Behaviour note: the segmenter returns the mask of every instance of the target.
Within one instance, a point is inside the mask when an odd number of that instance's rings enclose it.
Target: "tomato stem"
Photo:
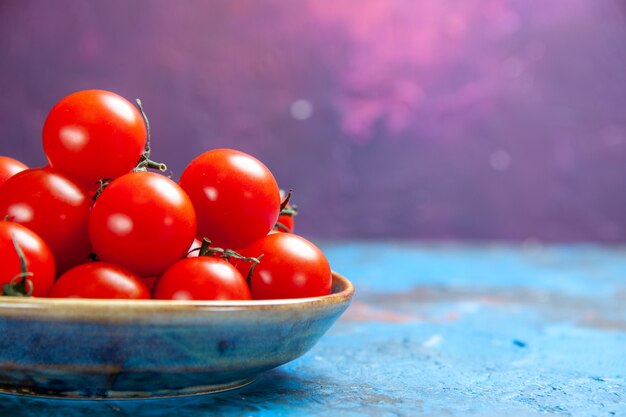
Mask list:
[[[149,120],[143,108],[142,101],[138,98],[136,98],[136,103],[139,110],[141,114],[145,124],[147,137],[146,142],[143,153],[143,157],[147,159],[149,158],[151,153],[150,138],[150,125]]]
[[[298,213],[298,206],[294,205],[288,206],[281,210],[279,215],[296,216]]]
[[[149,159],[142,159],[144,160],[140,161],[135,170],[145,170],[146,168],[158,170],[161,172],[163,172],[167,171],[167,166],[163,163],[156,162]]]
[[[90,198],[95,201],[99,198],[105,188],[109,185],[112,180],[111,178],[103,178],[98,180],[96,183],[99,184],[98,188],[94,195]]]
[[[140,159],[135,168],[134,171],[145,171],[148,169],[154,169],[163,172],[167,171],[167,166],[163,163],[161,163],[150,160],[151,150],[151,146],[150,142],[151,138],[150,131],[150,125],[149,120],[143,108],[142,101],[138,98],[136,98],[136,103],[144,121],[146,128],[146,143]]]
[[[20,263],[20,272],[12,278],[10,282],[2,286],[2,295],[7,296],[23,296],[28,297],[32,295],[33,287],[33,282],[27,277],[33,276],[32,272],[28,272],[26,259],[24,254],[13,233],[12,235],[12,242],[17,253]]]
[[[197,256],[210,256],[213,255],[209,253],[209,247],[212,243],[210,239],[204,237],[202,241],[201,247],[199,249],[199,255]]]
[[[252,285],[252,277],[254,269],[260,262],[261,260],[264,256],[264,254],[261,254],[256,258],[258,262],[253,262],[250,267],[250,268],[246,277],[246,282],[251,289]]]
[[[229,249],[225,249],[217,247],[210,247],[212,241],[204,236],[201,247],[199,248],[199,256],[214,256],[219,254],[221,258],[228,259],[232,257],[236,259],[255,264],[259,263],[261,257],[246,257],[240,254],[233,250]],[[198,249],[195,249],[189,252],[191,252]]]
[[[274,227],[274,230],[281,230],[285,232],[290,232],[290,229],[286,226],[283,224],[279,222],[277,222]]]

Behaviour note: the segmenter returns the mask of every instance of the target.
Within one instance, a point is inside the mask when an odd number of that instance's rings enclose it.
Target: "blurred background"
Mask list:
[[[130,99],[141,97],[152,124],[153,159],[165,161],[177,177],[194,156],[213,147],[237,148],[260,158],[274,173],[282,188],[294,188],[294,201],[301,209],[296,232],[318,239],[420,239],[626,242],[626,2],[618,0],[556,0],[538,3],[521,0],[326,0],[98,1],[42,0],[0,0],[0,152],[34,166],[46,163],[41,147],[41,129],[48,110],[63,96],[80,89],[108,89]]]

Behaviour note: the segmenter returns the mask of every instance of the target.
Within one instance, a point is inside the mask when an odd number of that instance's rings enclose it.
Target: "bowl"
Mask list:
[[[311,348],[349,306],[354,292],[352,284],[334,271],[331,295],[311,298],[276,300],[232,301],[97,300],[0,297],[0,391],[16,394],[73,398],[144,398],[217,392],[247,385],[258,374],[299,357]]]

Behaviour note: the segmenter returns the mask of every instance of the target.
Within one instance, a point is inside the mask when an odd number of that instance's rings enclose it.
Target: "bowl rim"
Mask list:
[[[12,297],[8,296],[0,297],[0,317],[54,319],[68,319],[87,320],[97,318],[115,318],[123,321],[163,314],[173,317],[210,311],[217,312],[250,311],[254,312],[320,308],[325,307],[340,306],[351,302],[354,292],[354,286],[348,279],[332,270],[332,294],[323,296],[288,299],[244,300],[217,301],[213,300],[160,300],[82,299],[76,298]]]

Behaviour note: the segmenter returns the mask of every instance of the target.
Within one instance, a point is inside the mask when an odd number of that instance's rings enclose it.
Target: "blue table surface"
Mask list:
[[[485,245],[373,242],[369,243],[330,243],[322,245],[334,269],[351,279],[358,290],[352,306],[309,353],[290,363],[261,375],[253,385],[227,393],[161,400],[127,401],[89,401],[47,400],[5,395],[0,396],[0,416],[70,416],[74,415],[121,416],[290,416],[294,415],[345,416],[544,416],[548,414],[567,416],[626,416],[626,248],[585,245],[545,246],[537,244],[511,245]]]

